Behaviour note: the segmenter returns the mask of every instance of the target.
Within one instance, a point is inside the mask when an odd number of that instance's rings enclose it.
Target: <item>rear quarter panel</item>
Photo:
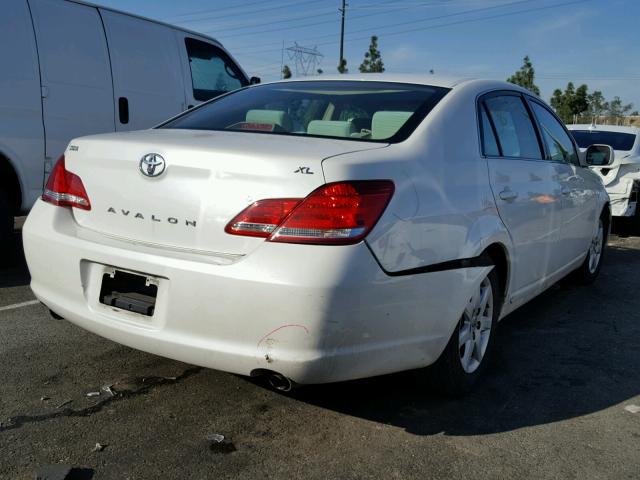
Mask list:
[[[500,243],[508,247],[510,243],[508,234],[498,215],[492,192],[490,188],[486,161],[480,156],[475,104],[477,89],[460,86],[449,92],[406,141],[377,150],[338,156],[324,160],[323,167],[327,182],[354,179],[391,179],[395,182],[396,191],[382,218],[368,237],[367,242],[383,268],[391,273],[479,255],[490,243]]]

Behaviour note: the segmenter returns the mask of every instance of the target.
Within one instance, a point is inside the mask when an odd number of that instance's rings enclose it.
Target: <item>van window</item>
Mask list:
[[[569,135],[558,121],[545,107],[534,101],[530,102],[533,111],[538,120],[544,141],[545,142],[550,160],[559,161],[563,161],[576,164],[579,164],[578,157],[575,147]]]
[[[536,134],[530,117],[522,99],[518,96],[512,95],[502,95],[487,98],[485,102],[487,109],[495,127],[499,143],[504,157],[509,157],[535,159],[542,159],[541,153]]]
[[[194,99],[201,101],[206,101],[233,90],[246,86],[247,82],[240,70],[222,50],[205,42],[186,37],[185,41],[190,67]]]

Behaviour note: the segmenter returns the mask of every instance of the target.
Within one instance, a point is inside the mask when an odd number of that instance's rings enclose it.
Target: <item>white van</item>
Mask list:
[[[219,42],[206,36],[166,24],[76,0],[2,0],[0,8],[0,241],[7,237],[13,227],[13,217],[28,211],[42,192],[44,180],[58,157],[62,154],[71,138],[96,133],[144,129],[161,122],[192,106],[250,83],[248,76]]]

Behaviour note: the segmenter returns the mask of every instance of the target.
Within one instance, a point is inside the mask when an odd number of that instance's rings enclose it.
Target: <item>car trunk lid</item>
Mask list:
[[[255,201],[267,198],[303,198],[324,182],[321,163],[323,159],[355,151],[385,147],[386,144],[240,132],[221,132],[162,129],[87,137],[73,141],[65,155],[67,168],[82,179],[92,205],[91,211],[74,209],[74,216],[81,227],[140,244],[198,253],[246,255],[264,239],[225,234],[225,226],[234,216]],[[165,163],[164,171],[156,176],[147,176],[152,171],[156,175],[162,168],[161,164],[149,170],[149,165],[158,162],[160,158],[150,154],[161,156]],[[146,155],[147,164],[140,163]]]

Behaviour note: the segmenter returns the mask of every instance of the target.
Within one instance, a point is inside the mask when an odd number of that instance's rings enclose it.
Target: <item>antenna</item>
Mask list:
[[[318,68],[324,55],[317,50],[317,47],[310,48],[301,46],[294,42],[294,46],[286,48],[287,53],[290,60],[294,61],[296,76],[308,76],[310,72],[314,75]]]

